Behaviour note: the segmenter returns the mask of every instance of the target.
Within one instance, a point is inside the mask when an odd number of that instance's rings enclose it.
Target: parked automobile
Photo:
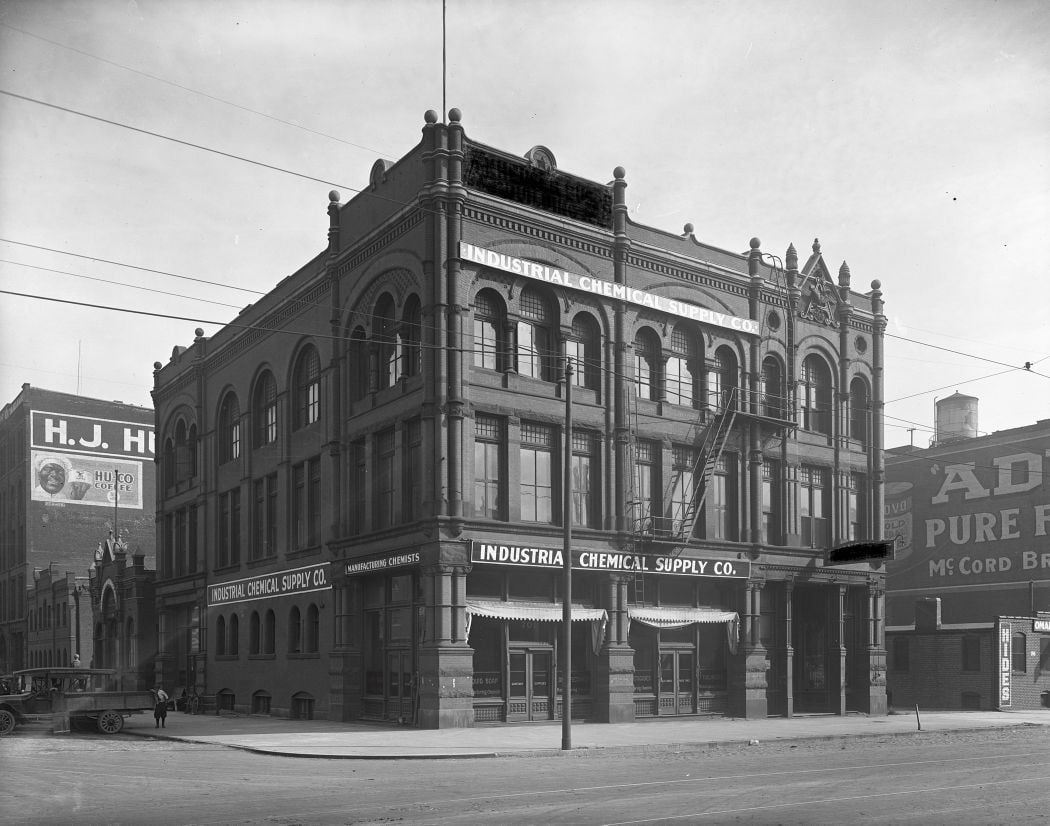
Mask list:
[[[153,710],[156,696],[150,690],[123,690],[116,687],[116,670],[75,667],[53,667],[20,670],[5,678],[0,697],[0,735],[10,734],[17,725],[36,722],[48,723],[56,733],[68,731],[71,723],[91,722],[102,734],[115,734],[122,730],[126,716]]]

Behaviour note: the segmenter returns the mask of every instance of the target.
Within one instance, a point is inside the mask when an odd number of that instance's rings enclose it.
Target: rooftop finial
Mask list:
[[[821,248],[820,243],[818,238],[815,238],[812,247],[813,253],[819,255],[821,252]]]
[[[787,269],[792,270],[797,270],[798,262],[797,252],[792,242],[788,248],[785,256]]]
[[[850,284],[850,280],[851,276],[849,266],[844,260],[840,267],[838,275],[839,279],[839,286],[848,287]]]

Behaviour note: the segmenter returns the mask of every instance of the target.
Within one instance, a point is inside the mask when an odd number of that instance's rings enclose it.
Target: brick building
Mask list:
[[[70,572],[77,579],[92,565],[96,541],[116,528],[122,540],[152,563],[156,533],[154,523],[155,502],[154,415],[151,409],[36,388],[24,383],[20,394],[0,411],[0,671],[29,667],[29,614],[26,593],[38,590],[33,571]],[[72,654],[61,646],[51,649],[51,658]],[[53,609],[65,601],[42,595]],[[34,650],[48,654],[34,642]]]
[[[673,715],[885,712],[884,575],[874,564],[823,565],[829,547],[881,537],[883,316],[881,285],[857,294],[845,263],[832,276],[818,242],[802,264],[792,246],[781,263],[753,238],[743,254],[697,241],[690,225],[676,235],[628,220],[625,172],[601,184],[561,171],[546,147],[517,156],[470,140],[454,109],[447,125],[428,111],[420,143],[397,162],[376,161],[367,188],[346,203],[330,194],[327,247],[210,339],[201,333],[155,369],[154,399],[161,448],[158,493],[158,677],[167,685],[193,684],[223,707],[260,713],[405,721],[424,727],[470,726],[476,722],[556,719],[560,714],[564,547],[571,547],[571,686],[573,715],[607,722]]]
[[[92,664],[94,652],[91,632],[92,616],[87,576],[68,571],[59,577],[52,568],[34,570],[31,587],[27,590],[26,601],[27,636],[26,667],[73,666],[75,654],[79,656],[84,666]]]
[[[940,709],[1003,710],[1025,710],[1050,708],[1050,612],[1039,612],[1029,617],[1001,616],[985,622],[945,623],[941,622],[941,599],[933,597],[916,602],[914,624],[910,626],[889,626],[886,636],[890,660],[889,692],[892,705],[902,708],[919,707]]]

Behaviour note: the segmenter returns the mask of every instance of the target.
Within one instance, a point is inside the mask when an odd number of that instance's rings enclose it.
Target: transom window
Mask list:
[[[503,499],[501,494],[504,476],[502,463],[503,449],[503,420],[493,416],[478,414],[475,419],[475,447],[474,460],[475,478],[474,501],[475,516],[493,519],[504,519]]]
[[[520,460],[520,497],[521,517],[523,521],[554,523],[554,459],[555,437],[554,428],[542,424],[523,423],[521,433]]]
[[[501,361],[503,326],[503,309],[501,300],[490,290],[483,290],[475,297],[473,333],[474,366],[490,370],[500,370],[502,366]]]
[[[665,373],[665,399],[674,404],[686,406],[696,406],[696,382],[695,367],[698,351],[693,338],[680,323],[673,329],[670,339],[671,354],[666,362]]]
[[[521,375],[539,379],[552,380],[553,346],[552,315],[543,296],[534,290],[524,289],[520,297],[520,311],[521,319],[517,324],[518,346],[518,371]]]

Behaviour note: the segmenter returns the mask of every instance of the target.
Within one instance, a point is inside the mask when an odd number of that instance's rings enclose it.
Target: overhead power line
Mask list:
[[[0,23],[1,26],[66,50],[144,77],[157,82],[168,85],[270,120],[376,154],[383,155],[381,151],[317,130],[278,117],[208,93],[88,52],[5,23]]]

